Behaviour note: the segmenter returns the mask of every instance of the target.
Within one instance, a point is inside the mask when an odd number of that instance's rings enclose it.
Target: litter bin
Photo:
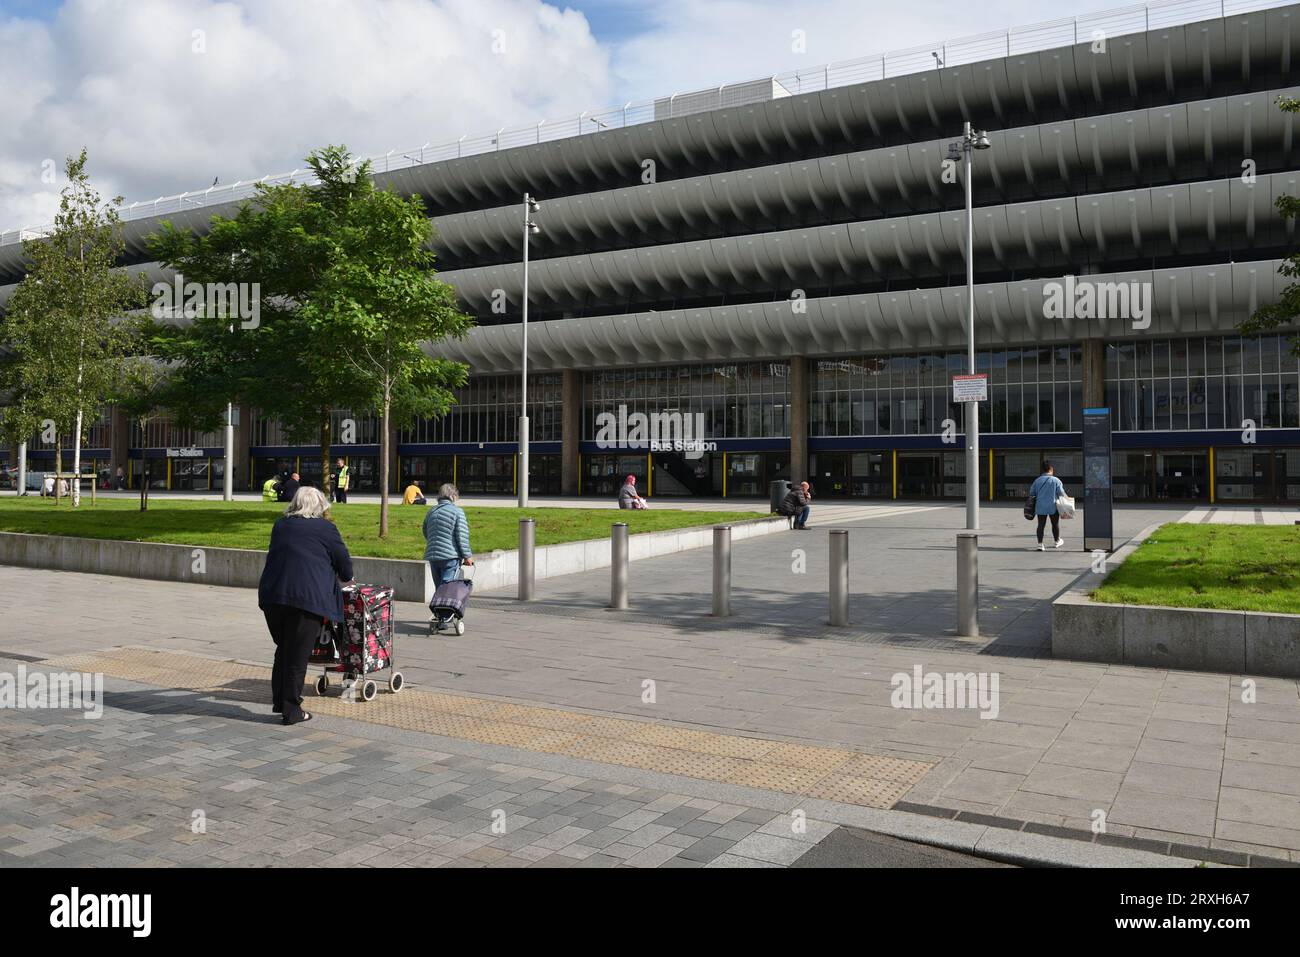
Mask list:
[[[771,482],[770,489],[771,498],[770,503],[770,510],[773,514],[778,512],[780,504],[791,489],[791,482],[788,480],[776,480]]]

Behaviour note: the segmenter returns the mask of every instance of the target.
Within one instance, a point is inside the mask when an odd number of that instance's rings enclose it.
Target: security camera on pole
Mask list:
[[[518,430],[519,452],[519,465],[516,477],[518,492],[518,508],[528,507],[529,453],[529,423],[527,405],[528,322],[528,260],[530,235],[539,234],[540,228],[532,221],[531,214],[540,209],[540,202],[529,194],[524,193],[523,264],[522,321],[521,413]]]

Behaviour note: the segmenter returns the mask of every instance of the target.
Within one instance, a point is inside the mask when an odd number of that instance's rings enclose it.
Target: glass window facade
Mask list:
[[[943,433],[945,420],[950,418],[961,432],[962,408],[952,402],[951,376],[967,372],[968,364],[965,352],[931,352],[813,362],[810,433],[813,437],[932,435]],[[1081,427],[1082,383],[1081,347],[1076,343],[1052,346],[992,350],[977,353],[977,371],[989,374],[989,401],[980,405],[981,431],[985,433],[1030,433],[1079,431]]]
[[[464,443],[517,442],[520,411],[520,377],[510,376],[472,376],[465,385],[455,391],[456,401],[444,418],[424,420],[399,432],[399,443]],[[528,410],[531,442],[560,441],[562,424],[562,376],[558,373],[539,373],[528,377]]]
[[[143,423],[137,419],[132,419],[129,424],[131,447],[139,449],[154,448],[177,448],[194,446],[201,448],[224,447],[225,439],[223,432],[202,432],[192,429],[179,427],[169,418],[162,416],[151,418]]]
[[[1217,337],[1107,343],[1106,350],[1107,405],[1116,411],[1115,429],[1122,431],[1169,431],[1244,428],[1248,419],[1258,428],[1300,428],[1300,360],[1290,353],[1288,336],[1271,335],[1255,337]]]
[[[103,408],[98,416],[86,422],[82,445],[82,449],[110,448],[112,444],[111,428],[112,406]],[[28,453],[54,452],[54,443],[44,442],[39,432],[28,440]],[[67,434],[57,435],[57,442],[65,452],[71,451],[76,443],[70,429]]]
[[[366,445],[378,445],[381,440],[381,418],[373,415],[358,416],[348,409],[337,409],[331,411],[332,443],[333,447],[342,447],[347,444]],[[251,425],[251,446],[256,447],[315,445],[318,441],[318,432],[295,439],[274,419],[255,411]],[[351,433],[352,442],[344,442],[346,431]]]
[[[598,436],[597,417],[604,412],[618,416],[622,406],[628,415],[663,413],[703,414],[704,433],[692,435],[696,439],[777,438],[790,436],[789,364],[754,362],[743,363],[587,371],[583,377],[583,440],[594,441]]]

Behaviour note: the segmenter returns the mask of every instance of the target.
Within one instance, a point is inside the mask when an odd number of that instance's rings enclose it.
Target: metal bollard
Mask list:
[[[610,608],[624,610],[628,608],[628,596],[629,528],[627,523],[614,523],[611,532],[611,599]]]
[[[726,617],[731,615],[731,526],[720,526],[713,529],[713,617]]]
[[[535,566],[534,562],[535,540],[535,519],[526,518],[519,521],[518,578],[518,601],[532,601],[535,596]]]
[[[840,627],[847,626],[849,622],[849,535],[847,530],[839,529],[832,529],[829,534],[830,570],[830,625]]]
[[[957,534],[957,636],[974,638],[979,637],[978,612],[978,532],[964,531]]]

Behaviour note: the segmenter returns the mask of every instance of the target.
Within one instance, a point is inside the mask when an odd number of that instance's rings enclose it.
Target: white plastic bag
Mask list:
[[[1057,511],[1061,519],[1073,519],[1075,516],[1075,499],[1065,495],[1061,495],[1056,501],[1056,505]]]

